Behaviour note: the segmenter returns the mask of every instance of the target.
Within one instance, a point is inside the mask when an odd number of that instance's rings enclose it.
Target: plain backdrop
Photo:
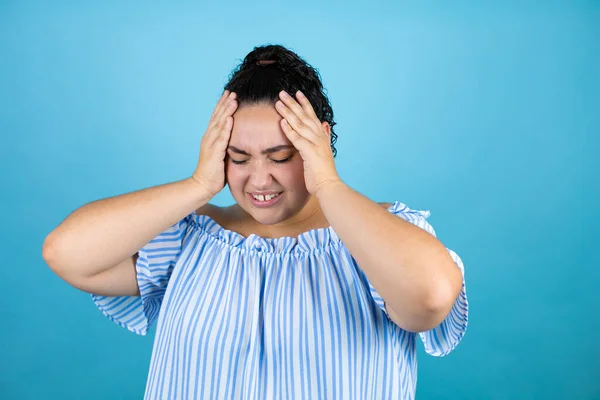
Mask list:
[[[154,335],[137,336],[109,321],[95,307],[89,295],[69,286],[52,273],[40,255],[44,238],[73,210],[91,201],[189,177],[196,167],[201,137],[230,72],[254,46],[271,43],[287,45],[319,70],[334,109],[338,136],[337,171],[347,184],[377,202],[402,201],[411,208],[431,211],[430,221],[442,242],[463,257],[470,310],[468,334],[455,351],[443,359],[427,356],[419,343],[418,399],[600,399],[599,291],[600,109],[600,6],[598,2],[504,2],[488,6],[480,2],[424,3],[342,2],[187,2],[159,3],[2,1],[0,5],[0,176],[2,276],[0,283],[0,399],[140,399],[143,395]],[[212,201],[226,206],[233,201],[227,188]]]

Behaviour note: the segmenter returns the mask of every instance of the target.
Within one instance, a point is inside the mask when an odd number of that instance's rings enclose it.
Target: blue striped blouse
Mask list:
[[[141,296],[106,297],[92,294],[93,301],[109,319],[137,334],[145,335],[153,321],[158,320],[144,399],[414,399],[417,378],[416,335],[421,337],[426,353],[441,357],[452,351],[462,338],[467,326],[468,308],[462,261],[454,251],[447,249],[463,275],[462,290],[448,316],[437,328],[418,334],[402,330],[388,317],[383,300],[331,227],[311,230],[296,237],[265,238],[254,235],[247,237],[221,227],[210,217],[192,213],[152,240],[140,251],[136,267]],[[404,203],[396,202],[387,210],[435,235],[433,228],[426,220],[430,212],[411,210]]]

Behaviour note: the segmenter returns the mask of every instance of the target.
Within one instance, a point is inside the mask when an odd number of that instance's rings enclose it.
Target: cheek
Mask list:
[[[237,186],[243,181],[244,173],[238,168],[234,165],[230,163],[227,163],[225,169],[226,179],[229,186],[233,187]]]
[[[280,171],[279,175],[281,179],[280,182],[284,184],[287,188],[296,190],[297,191],[302,190],[305,186],[303,164],[302,162],[298,163],[294,163],[290,165],[284,170]]]

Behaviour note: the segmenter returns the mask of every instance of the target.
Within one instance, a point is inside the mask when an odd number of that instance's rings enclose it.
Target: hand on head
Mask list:
[[[193,173],[192,178],[202,186],[211,197],[219,193],[225,185],[225,161],[226,151],[230,138],[233,125],[233,115],[238,106],[238,104],[235,93],[225,90],[218,102],[209,121],[208,127],[201,141],[200,154],[198,164],[195,172]]]

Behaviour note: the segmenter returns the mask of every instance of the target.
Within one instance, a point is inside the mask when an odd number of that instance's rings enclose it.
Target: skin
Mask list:
[[[390,213],[381,206],[347,186],[337,174],[330,144],[330,126],[320,122],[307,98],[299,91],[294,97],[283,91],[274,106],[264,104],[240,108],[236,111],[225,163],[226,180],[237,203],[232,209],[241,222],[238,231],[273,237],[292,236],[290,232],[302,232],[323,224],[330,224],[383,299],[390,318],[399,326],[409,331],[418,332],[429,330],[441,323],[451,309],[462,287],[461,272],[445,247],[435,236],[411,223]],[[266,209],[256,209],[246,196],[248,192],[265,190],[283,191],[279,205]],[[294,147],[268,154],[262,154],[263,149],[290,144]],[[289,162],[280,165],[274,161],[289,158]],[[238,166],[234,161],[245,162]]]
[[[307,230],[325,225],[324,216],[316,197],[309,192],[305,183],[303,158],[285,134],[281,125],[282,117],[273,104],[260,103],[239,107],[234,115],[234,122],[225,163],[226,180],[236,204],[231,210],[237,219],[242,218],[245,226],[256,231],[267,232],[268,236],[291,236],[302,229]],[[253,205],[247,193],[270,191],[282,192],[278,204],[270,208],[259,208]],[[322,124],[324,133],[328,134],[329,126],[326,122]],[[272,151],[264,153],[268,148]]]

